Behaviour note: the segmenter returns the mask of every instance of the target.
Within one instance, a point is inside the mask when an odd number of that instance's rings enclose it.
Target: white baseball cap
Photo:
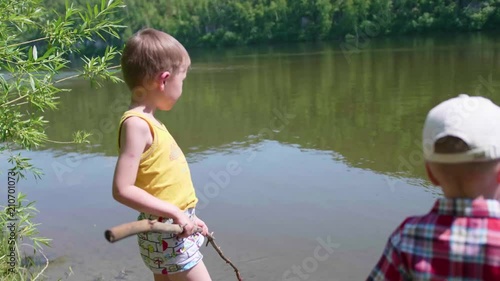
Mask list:
[[[457,97],[445,101],[430,110],[425,121],[423,132],[423,147],[424,157],[427,161],[441,163],[457,163],[487,161],[496,159],[500,159],[500,108],[490,100],[486,98],[478,96],[470,96],[462,94]],[[453,136],[461,139],[469,146],[470,150],[462,153],[444,154],[434,152],[434,145],[437,140],[447,136]]]

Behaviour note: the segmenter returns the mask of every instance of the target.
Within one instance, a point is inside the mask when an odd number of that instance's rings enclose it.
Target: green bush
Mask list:
[[[50,13],[40,0],[0,0],[0,154],[7,157],[12,168],[8,171],[9,182],[15,183],[30,173],[37,178],[41,177],[40,171],[30,163],[30,160],[17,151],[36,148],[48,142],[62,142],[49,139],[45,132],[48,123],[44,118],[45,111],[57,108],[58,93],[70,90],[59,87],[62,82],[78,77],[84,77],[97,84],[102,79],[116,82],[120,81],[109,67],[119,53],[115,47],[107,46],[107,39],[112,38],[119,39],[117,31],[120,27],[114,13],[123,6],[121,0],[103,0],[93,5],[78,7],[67,4],[60,13]],[[0,280],[34,280],[40,277],[40,271],[37,271],[33,257],[43,256],[42,245],[48,245],[49,240],[38,236],[37,224],[32,223],[36,210],[33,202],[28,202],[24,194],[19,193],[15,206],[8,206],[0,212],[0,222],[2,229],[0,240]],[[73,76],[61,76],[61,71],[69,70],[71,57],[80,57],[82,66]],[[73,140],[61,143],[77,143],[86,142],[89,135],[84,132],[74,132]],[[90,47],[95,48],[102,46],[102,56],[88,56]],[[21,249],[31,247],[33,255],[25,255]],[[18,218],[14,227],[8,217]],[[11,267],[11,255],[14,260]]]
[[[0,213],[0,226],[2,230],[0,237],[0,257],[2,257],[0,264],[0,280],[18,281],[33,280],[40,276],[42,271],[39,267],[37,260],[42,256],[46,265],[48,262],[47,258],[43,255],[42,246],[49,246],[50,239],[40,236],[37,227],[39,224],[34,223],[33,220],[37,212],[33,202],[28,202],[24,193],[18,193],[15,207],[1,206],[2,210]],[[31,254],[25,256],[20,249],[28,250]]]
[[[439,31],[464,31],[497,28],[500,18],[497,0],[474,1],[470,0],[312,0],[185,0],[181,1],[167,0],[125,0],[127,11],[123,16],[128,24],[127,29],[121,33],[125,38],[142,27],[148,26],[164,30],[177,38],[186,46],[216,46],[257,43],[328,40],[343,38],[347,35],[358,36],[368,27],[377,30],[374,36],[389,34],[402,34]],[[63,10],[63,0],[56,0],[52,6]],[[75,0],[80,3],[85,3],[85,0]]]

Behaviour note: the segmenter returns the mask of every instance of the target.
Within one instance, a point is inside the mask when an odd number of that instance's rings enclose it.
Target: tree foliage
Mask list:
[[[78,8],[72,5],[66,5],[64,14],[58,14],[54,17],[40,5],[40,0],[0,0],[0,90],[0,151],[11,151],[18,148],[30,149],[49,141],[43,130],[47,124],[43,117],[44,111],[56,109],[58,95],[67,90],[58,86],[64,81],[81,76],[96,81],[100,79],[119,81],[109,69],[118,52],[116,47],[105,47],[104,55],[99,57],[81,56],[82,68],[72,75],[60,73],[65,70],[69,70],[71,57],[80,56],[85,46],[93,45],[109,36],[119,37],[117,31],[119,27],[118,22],[109,18],[123,5],[120,1],[106,1],[84,8]],[[74,141],[83,142],[85,134],[76,132]],[[27,41],[26,34],[38,36]]]
[[[62,12],[56,12],[46,8],[41,0],[0,0],[0,153],[8,158],[10,164],[9,175],[14,175],[17,181],[31,171],[37,178],[42,174],[20,151],[32,149],[49,142],[59,142],[47,138],[45,131],[48,122],[43,117],[47,111],[56,109],[58,96],[69,90],[61,86],[63,82],[76,77],[84,77],[97,84],[102,80],[119,81],[110,68],[113,61],[119,53],[116,47],[107,46],[105,42],[108,38],[119,38],[118,30],[120,26],[115,13],[123,7],[122,0],[103,0],[97,3],[80,7],[66,3]],[[31,222],[35,209],[32,203],[25,204],[24,194],[19,193],[15,216],[23,218],[15,231],[18,243],[24,238],[29,238],[34,242],[36,251],[42,247],[37,241],[47,241],[43,238],[37,237],[36,225]],[[23,280],[29,277],[28,272],[21,264],[21,256],[16,256],[17,260],[15,273],[10,270],[6,272],[4,266],[0,267],[0,276],[12,280]],[[100,43],[104,50],[102,56],[87,56],[83,51],[89,46],[97,47]],[[85,142],[88,134],[81,132],[74,132],[71,142]],[[81,66],[76,70],[71,70],[71,58],[81,57]],[[7,212],[0,212],[0,222],[5,222]],[[0,247],[0,257],[6,258],[5,247]],[[2,232],[1,240],[5,241],[6,235]],[[16,252],[20,249],[16,244]]]
[[[182,0],[124,0],[127,7],[123,16],[128,24],[127,29],[123,30],[123,39],[141,28],[147,26],[164,30],[173,35],[187,46],[215,46],[273,42],[309,41],[339,39],[358,37],[362,33],[371,32],[375,36],[390,34],[400,34],[442,31],[467,31],[496,28],[500,22],[499,0],[401,0],[397,1],[391,0]],[[63,0],[55,0],[52,5],[61,9]],[[87,1],[77,0],[83,3]]]

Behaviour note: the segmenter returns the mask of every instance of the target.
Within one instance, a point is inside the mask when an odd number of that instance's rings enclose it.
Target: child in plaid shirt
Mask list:
[[[484,97],[470,97],[464,94],[440,103],[428,113],[423,132],[423,149],[427,172],[432,183],[442,187],[445,198],[438,199],[429,213],[423,216],[408,217],[391,235],[382,256],[367,280],[464,280],[468,281],[491,280],[500,280],[500,185],[500,108]]]

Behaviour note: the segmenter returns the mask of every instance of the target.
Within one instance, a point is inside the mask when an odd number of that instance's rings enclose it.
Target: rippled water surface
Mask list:
[[[215,51],[192,51],[193,66],[185,82],[183,96],[171,112],[158,114],[186,154],[200,201],[197,214],[208,224],[223,250],[239,267],[246,280],[363,280],[377,260],[388,236],[406,215],[426,213],[439,193],[426,179],[420,152],[421,128],[427,111],[437,103],[462,92],[487,96],[500,104],[500,35],[474,33],[469,35],[391,39],[371,39],[359,48],[345,53],[338,43],[281,47],[257,47]],[[49,280],[153,280],[140,259],[134,237],[111,245],[104,240],[103,231],[109,227],[135,219],[135,212],[113,201],[111,194],[111,181],[117,154],[116,135],[118,121],[130,98],[124,84],[111,84],[95,90],[85,81],[75,81],[67,85],[74,90],[60,97],[60,110],[48,113],[50,138],[57,140],[68,140],[75,129],[93,132],[91,147],[53,145],[27,154],[46,174],[40,182],[30,180],[19,183],[19,189],[29,194],[29,199],[37,201],[41,234],[54,239],[53,247],[46,251],[53,262],[46,273]],[[205,260],[214,280],[235,280],[232,272],[210,247],[203,250]]]

